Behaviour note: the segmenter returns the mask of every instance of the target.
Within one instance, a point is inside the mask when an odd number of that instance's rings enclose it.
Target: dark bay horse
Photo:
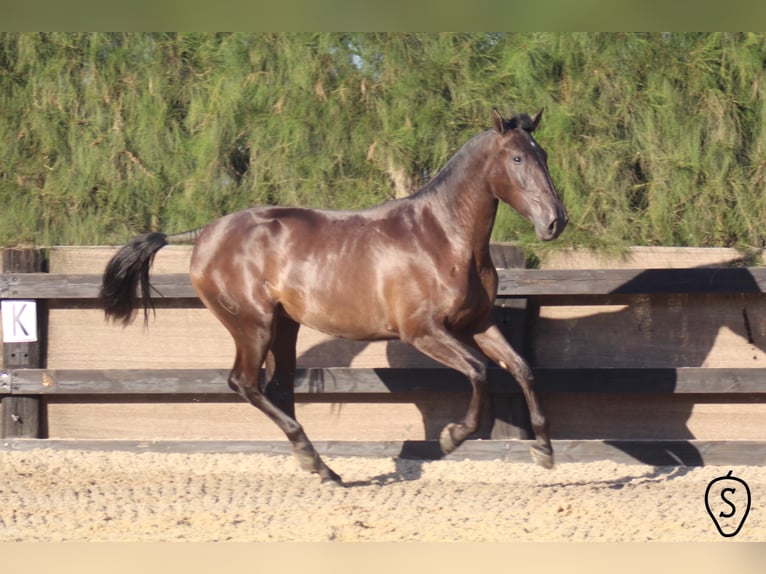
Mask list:
[[[295,418],[293,385],[296,362],[296,341],[300,323],[334,336],[360,340],[401,339],[433,359],[464,374],[472,384],[472,396],[464,420],[446,426],[439,439],[444,454],[454,450],[479,427],[480,412],[488,394],[484,355],[512,374],[523,389],[537,439],[531,449],[534,461],[549,469],[554,463],[547,423],[533,385],[533,372],[490,320],[499,280],[490,256],[489,243],[499,200],[506,202],[533,223],[537,236],[543,241],[557,238],[567,224],[567,213],[554,188],[547,167],[547,154],[531,136],[543,113],[515,116],[508,121],[493,109],[491,128],[465,143],[434,178],[414,195],[360,211],[337,211],[284,207],[257,207],[227,215],[194,232],[172,235],[149,233],[135,238],[115,255],[104,272],[101,296],[107,318],[128,323],[135,317],[140,282],[145,317],[151,306],[149,272],[155,253],[167,244],[196,242],[190,264],[191,282],[203,302],[231,333],[236,345],[236,359],[228,380],[231,388],[273,420],[288,437],[302,466],[325,480],[342,481],[321,459]],[[259,385],[260,368],[265,364],[265,385]]]

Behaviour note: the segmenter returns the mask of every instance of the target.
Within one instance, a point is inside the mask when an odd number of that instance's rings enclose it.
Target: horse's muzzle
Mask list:
[[[536,229],[539,239],[543,241],[548,241],[556,239],[563,231],[569,221],[566,213],[565,213],[552,220],[546,228],[540,228]]]

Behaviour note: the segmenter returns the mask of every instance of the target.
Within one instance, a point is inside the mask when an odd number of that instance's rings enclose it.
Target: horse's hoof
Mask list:
[[[322,483],[328,482],[332,482],[342,486],[344,485],[341,477],[326,465],[318,455],[311,455],[300,453],[295,453],[295,455],[298,460],[301,469],[320,476]]]
[[[324,469],[320,470],[319,473],[322,483],[327,483],[334,484],[340,486],[345,486],[345,485],[341,477],[331,469],[325,465]]]
[[[545,452],[541,447],[535,446],[531,446],[530,449],[533,461],[544,468],[548,469],[552,469],[554,466],[554,460],[552,452]]]
[[[440,439],[439,439],[441,450],[445,455],[450,453],[458,447],[460,443],[455,440],[452,434],[452,429],[459,427],[454,423],[450,423],[445,426],[440,435]]]

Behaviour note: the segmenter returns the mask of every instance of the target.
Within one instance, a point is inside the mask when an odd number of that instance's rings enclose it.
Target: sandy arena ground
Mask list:
[[[753,505],[736,541],[766,541],[766,467],[654,467],[611,463],[561,464],[549,472],[531,464],[494,461],[424,461],[353,458],[326,458],[350,486],[321,485],[317,477],[303,472],[291,456],[251,454],[178,454],[36,450],[0,452],[0,541],[489,541],[722,541],[705,509],[704,498],[708,482],[731,471],[749,484]]]

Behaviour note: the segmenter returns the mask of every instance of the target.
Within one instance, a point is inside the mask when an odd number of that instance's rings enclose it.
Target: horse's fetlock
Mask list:
[[[530,447],[530,451],[533,461],[540,466],[547,469],[552,469],[554,466],[554,458],[552,448],[547,446],[534,445]]]
[[[301,469],[309,472],[316,473],[319,469],[319,459],[316,453],[310,453],[302,452],[296,449],[294,453]]]
[[[242,394],[242,390],[240,386],[236,381],[231,378],[229,378],[227,382],[230,389],[236,393],[238,394]]]
[[[535,413],[530,413],[530,422],[532,426],[536,431],[543,430],[547,428],[547,420],[542,413],[537,412]]]

